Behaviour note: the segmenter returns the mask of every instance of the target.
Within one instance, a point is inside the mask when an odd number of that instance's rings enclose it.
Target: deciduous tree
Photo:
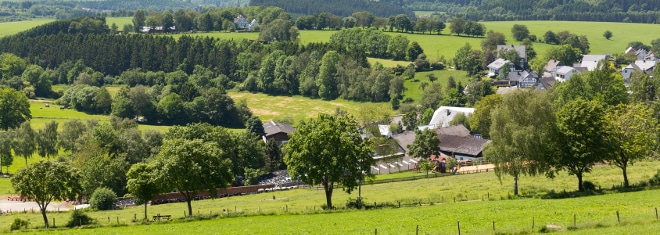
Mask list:
[[[609,141],[609,145],[612,149],[608,153],[608,158],[611,162],[622,170],[625,188],[629,186],[629,182],[627,172],[628,165],[632,165],[635,161],[651,157],[654,153],[657,142],[655,134],[658,131],[657,122],[654,118],[651,110],[643,104],[619,104],[608,111],[606,116]]]
[[[554,152],[552,139],[555,128],[554,113],[552,103],[546,95],[533,91],[519,91],[503,96],[500,104],[496,105],[498,98],[494,97],[483,105],[490,103],[495,106],[490,113],[491,122],[489,132],[492,142],[486,146],[483,154],[486,159],[495,165],[495,173],[501,181],[503,175],[509,175],[513,177],[514,195],[518,195],[518,182],[521,175],[536,175],[546,173],[551,174],[551,160]]]
[[[475,107],[475,112],[469,117],[470,126],[472,130],[477,132],[481,134],[484,139],[490,139],[490,129],[492,122],[491,114],[502,102],[502,96],[498,94],[492,94],[494,95],[489,95],[478,101]]]
[[[521,41],[529,36],[530,33],[527,27],[527,26],[524,25],[514,24],[511,30],[512,33],[515,40],[517,41]]]
[[[422,131],[417,130],[415,131],[416,135],[413,143],[407,146],[409,150],[409,155],[412,157],[423,160],[428,160],[431,155],[440,156],[440,146],[439,148],[440,140],[438,139],[437,132],[433,129],[427,129]]]
[[[27,98],[23,93],[10,88],[4,88],[0,90],[0,129],[5,130],[11,129],[19,127],[22,123],[31,119],[32,118],[30,109],[30,105]]]
[[[596,101],[588,101],[578,98],[567,103],[558,109],[556,114],[558,131],[558,153],[555,164],[557,169],[563,169],[567,170],[569,174],[577,177],[579,191],[584,191],[583,182],[583,178],[584,174],[590,172],[595,163],[606,159],[610,147],[607,141],[608,135],[606,127],[605,112],[602,105]],[[536,113],[535,116],[542,116]]]
[[[9,174],[8,170],[8,168],[13,162],[13,156],[11,152],[12,138],[11,133],[6,131],[0,131],[0,175],[2,173],[2,169],[1,169],[3,166],[7,167],[5,173]]]
[[[36,150],[36,146],[35,133],[31,126],[29,121],[25,121],[27,122],[22,123],[19,129],[16,130],[14,139],[14,143],[12,147],[15,154],[24,158],[27,167],[28,162],[28,158],[30,158]]]
[[[161,192],[160,186],[155,179],[157,178],[155,174],[157,172],[153,165],[149,165],[145,163],[137,163],[132,166],[126,175],[128,180],[127,183],[127,189],[136,199],[135,204],[144,204],[144,220],[148,220],[147,215],[147,204],[157,195]]]
[[[298,126],[283,150],[286,154],[284,160],[288,168],[291,178],[298,178],[307,184],[315,184],[322,183],[326,197],[327,209],[333,209],[332,194],[336,183],[342,185],[345,191],[349,193],[358,186],[357,182],[374,176],[369,169],[374,162],[372,155],[372,150],[369,141],[362,138],[358,129],[358,123],[349,115],[335,116],[321,113],[317,118],[312,119]]]
[[[205,190],[209,190],[209,195],[213,198],[217,197],[217,188],[226,188],[233,179],[231,171],[231,162],[221,150],[212,143],[203,141],[200,139],[192,140],[178,139],[166,139],[155,161],[157,171],[157,179],[163,186],[165,190],[176,190],[183,196],[187,203],[188,215],[192,215],[192,208],[191,203],[199,193]]]
[[[32,199],[38,204],[44,221],[45,227],[49,228],[49,222],[46,213],[47,206],[53,201],[62,201],[66,199],[73,199],[80,191],[79,174],[76,170],[65,163],[61,163],[52,161],[45,161],[41,161],[30,165],[18,171],[11,179],[12,185],[17,192],[21,195]]]
[[[44,129],[38,130],[36,137],[36,141],[38,153],[41,157],[45,157],[49,158],[56,155],[58,151],[57,144],[58,143],[57,132],[58,123],[54,121],[46,123]]]

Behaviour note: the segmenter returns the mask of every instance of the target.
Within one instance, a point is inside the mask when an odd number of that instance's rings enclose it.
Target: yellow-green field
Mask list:
[[[338,109],[344,110],[350,113],[355,114],[362,109],[380,109],[391,110],[389,103],[365,103],[341,100],[325,101],[321,99],[315,99],[299,96],[271,96],[260,93],[238,92],[229,91],[228,94],[235,102],[245,99],[250,109],[254,115],[259,116],[261,120],[266,121],[279,118],[290,117],[294,119],[296,124],[301,120],[315,117],[320,113],[327,113],[332,114]]]
[[[43,24],[54,21],[53,19],[40,19],[38,20],[25,21],[13,22],[8,22],[0,23],[0,37],[2,37],[15,34],[19,32],[24,31]]]
[[[361,211],[350,210],[332,213],[320,212],[320,205],[325,202],[323,190],[313,189],[300,189],[192,202],[194,214],[228,216],[224,211],[241,213],[237,217],[188,222],[170,222],[159,224],[66,230],[58,231],[67,234],[108,234],[127,233],[140,234],[147,233],[170,234],[190,233],[195,230],[204,233],[243,234],[359,234],[371,233],[377,227],[379,234],[411,234],[417,224],[422,234],[455,234],[456,221],[460,221],[464,234],[487,234],[492,232],[492,222],[496,220],[496,232],[511,233],[525,231],[530,232],[533,216],[535,221],[535,231],[548,224],[560,225],[565,232],[573,223],[575,213],[578,234],[590,234],[584,231],[612,234],[609,229],[619,231],[619,226],[626,226],[637,234],[647,234],[659,227],[655,221],[654,208],[660,204],[660,198],[655,196],[659,190],[644,190],[640,192],[622,193],[562,199],[540,199],[548,192],[576,191],[577,179],[562,172],[554,179],[548,179],[542,176],[520,178],[522,198],[510,199],[513,179],[505,175],[500,182],[493,172],[475,174],[461,175],[362,186],[362,196],[367,204],[401,204],[403,208],[397,208]],[[121,224],[134,225],[133,218],[143,217],[143,206],[107,211],[92,211],[87,213],[104,226],[116,224],[118,219]],[[584,178],[603,188],[619,185],[622,180],[620,169],[608,166],[598,166]],[[641,162],[631,167],[629,176],[632,184],[648,180],[660,166],[660,162]],[[183,217],[186,210],[186,203],[173,203],[148,207],[149,217],[156,214],[171,215],[176,219]],[[14,217],[29,220],[32,227],[43,227],[43,221],[38,213],[15,213],[0,216],[0,232],[6,231]],[[357,197],[356,192],[350,195],[338,189],[334,191],[333,200],[334,206],[343,207],[348,199]],[[49,213],[50,220],[55,219],[58,227],[69,220],[70,212]],[[419,174],[403,172],[386,177],[402,177]],[[621,212],[621,224],[616,223],[615,211]],[[205,232],[195,229],[202,226]]]

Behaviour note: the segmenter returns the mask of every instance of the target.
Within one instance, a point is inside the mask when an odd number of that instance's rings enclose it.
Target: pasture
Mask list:
[[[648,44],[655,39],[660,38],[660,25],[648,24],[601,22],[561,21],[498,21],[494,22],[482,22],[487,29],[503,33],[508,39],[507,44],[514,44],[519,43],[512,39],[511,30],[514,24],[526,25],[531,33],[541,39],[546,31],[551,30],[556,33],[565,30],[578,35],[586,35],[589,40],[592,54],[624,52],[629,42],[638,41]],[[418,41],[429,58],[436,61],[441,55],[448,59],[453,57],[457,49],[468,43],[475,49],[480,49],[480,43],[483,38],[463,37],[451,35],[448,24],[442,35],[428,34],[403,34],[412,41]],[[51,19],[40,19],[38,20],[4,23],[0,23],[0,37],[13,34],[52,21]],[[312,42],[327,42],[335,30],[300,30],[299,41],[304,44]],[[200,32],[192,35],[203,37],[207,36],[229,39],[249,39],[253,40],[258,38],[258,33],[254,32]],[[106,21],[108,25],[114,23],[121,29],[124,24],[131,24],[132,17],[108,17]],[[534,43],[534,47],[540,58],[544,57],[547,50],[554,46],[542,43]],[[614,36],[609,40],[605,39],[602,35],[605,30],[610,30]],[[400,33],[385,32],[393,36]],[[179,37],[184,34],[175,34],[174,37]]]
[[[27,21],[11,22],[6,22],[0,23],[0,38],[6,36],[15,34],[32,28],[50,22],[55,21],[52,19],[40,19],[36,20]]]
[[[239,92],[229,91],[228,94],[235,102],[246,101],[249,108],[255,116],[259,116],[263,122],[280,118],[292,117],[296,124],[301,120],[315,117],[320,113],[325,113],[332,114],[338,109],[345,110],[354,115],[362,109],[382,109],[391,110],[389,103],[375,103],[348,101],[340,99],[328,101],[300,96],[272,96],[260,93]]]
[[[369,206],[374,203],[396,205],[401,201],[402,208],[356,211],[320,212],[320,205],[325,202],[323,190],[314,189],[302,189],[198,201],[192,203],[194,213],[203,216],[235,217],[191,222],[168,222],[161,224],[111,227],[79,230],[63,230],[62,233],[93,233],[97,234],[134,233],[139,234],[156,231],[167,234],[188,233],[202,227],[207,234],[212,227],[214,233],[247,234],[277,233],[282,234],[357,234],[371,233],[377,227],[379,234],[413,234],[416,225],[420,225],[421,234],[454,233],[459,220],[464,234],[484,234],[492,231],[492,222],[496,221],[496,232],[512,232],[531,231],[532,216],[536,225],[535,231],[546,224],[556,224],[565,229],[573,224],[573,214],[577,217],[577,232],[588,231],[600,227],[598,231],[607,231],[628,225],[630,230],[646,233],[658,227],[655,221],[654,208],[660,204],[660,198],[654,196],[659,190],[646,190],[638,192],[620,193],[564,199],[540,199],[548,192],[577,191],[577,179],[563,172],[554,179],[548,179],[542,176],[520,178],[521,198],[511,197],[512,177],[504,176],[500,182],[493,172],[475,174],[461,175],[362,186],[362,195]],[[142,219],[144,207],[138,206],[112,211],[91,211],[87,213],[104,226],[117,224],[117,217],[121,224],[134,225],[133,218]],[[585,179],[605,188],[621,184],[620,169],[608,166],[598,166],[592,173],[585,175]],[[649,179],[660,166],[660,162],[640,162],[630,168],[630,182],[638,183]],[[182,218],[186,207],[186,203],[172,203],[148,207],[149,217],[156,214],[171,215],[176,219]],[[8,225],[15,217],[31,221],[31,227],[42,227],[42,220],[39,213],[16,213],[0,216],[0,224]],[[349,198],[357,198],[356,192],[350,195],[336,189],[333,198],[333,203],[341,208]],[[49,213],[49,219],[55,218],[59,227],[69,219],[70,212]],[[386,175],[382,178],[411,176],[420,174],[409,172]],[[615,211],[620,211],[622,224],[618,226]],[[9,226],[4,226],[0,231],[6,231]]]

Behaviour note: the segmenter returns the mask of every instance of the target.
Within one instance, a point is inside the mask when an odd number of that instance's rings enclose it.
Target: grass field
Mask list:
[[[428,74],[433,74],[437,77],[437,81],[434,83],[438,83],[444,88],[446,87],[449,76],[453,76],[456,82],[462,82],[463,85],[468,85],[469,79],[466,72],[458,70],[438,70],[440,71],[420,72],[415,73],[414,79],[404,81],[404,86],[406,89],[404,93],[404,99],[408,97],[414,99],[417,104],[421,99],[424,91],[420,89],[420,84],[424,82],[431,84],[430,80],[428,78]]]
[[[623,225],[645,234],[659,226],[652,224],[655,219],[653,208],[660,204],[660,198],[655,196],[660,190],[647,190],[639,192],[610,194],[599,196],[589,196],[566,199],[539,199],[549,191],[574,191],[578,188],[576,178],[563,173],[553,180],[542,177],[522,177],[519,182],[523,198],[510,200],[512,178],[503,176],[501,185],[494,173],[486,173],[441,177],[412,181],[362,186],[362,195],[367,203],[389,203],[395,205],[400,201],[403,208],[361,211],[345,211],[334,213],[317,213],[324,202],[323,190],[301,189],[193,202],[193,210],[197,215],[222,214],[223,209],[242,214],[235,218],[145,226],[136,226],[60,231],[64,233],[81,233],[110,234],[123,233],[142,234],[148,231],[167,234],[198,232],[197,227],[208,229],[205,233],[254,234],[274,233],[281,234],[365,234],[377,227],[379,234],[409,234],[414,232],[414,225],[420,225],[421,234],[455,233],[456,221],[460,221],[463,234],[484,234],[492,231],[491,222],[496,221],[497,232],[511,232],[530,231],[533,216],[537,227],[535,231],[546,224],[562,225],[563,230],[572,225],[574,213],[577,218],[578,231],[601,227],[605,232]],[[135,215],[140,219],[144,207],[133,207],[120,210],[88,212],[102,225],[116,224],[117,217],[122,224],[131,224]],[[622,178],[618,169],[610,166],[595,167],[593,173],[585,175],[585,179],[605,188],[620,184]],[[641,162],[630,168],[630,180],[634,183],[647,180],[660,168],[660,162]],[[148,215],[169,214],[176,218],[182,217],[186,207],[185,203],[173,203],[149,207]],[[30,220],[33,227],[42,227],[42,218],[36,213],[0,215],[0,224],[8,225],[15,217]],[[333,203],[341,208],[349,197],[356,198],[356,194],[349,195],[337,189],[333,197]],[[68,220],[70,213],[49,213],[49,219],[55,218],[60,226]],[[408,172],[381,177],[403,177],[415,174]],[[617,225],[615,214],[617,210],[621,213],[622,225]],[[5,225],[0,231],[7,230]]]
[[[37,26],[42,25],[46,23],[54,21],[53,19],[40,19],[38,20],[26,21],[12,22],[8,22],[0,23],[0,37],[2,37],[15,34],[19,32],[24,31]]]
[[[334,113],[337,108],[347,111],[353,114],[357,113],[361,109],[366,109],[383,108],[390,110],[389,103],[365,103],[341,100],[325,101],[321,99],[315,99],[299,96],[271,96],[259,93],[239,92],[230,91],[228,94],[235,102],[245,99],[250,109],[254,115],[259,116],[261,120],[266,121],[279,118],[290,117],[294,119],[296,124],[301,120],[315,117],[320,113]]]

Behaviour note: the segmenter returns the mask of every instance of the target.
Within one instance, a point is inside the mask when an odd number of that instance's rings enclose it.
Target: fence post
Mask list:
[[[374,233],[376,235],[377,235],[377,228],[375,228]]]
[[[492,221],[492,227],[493,231],[497,230],[495,228],[495,221]]]
[[[419,225],[416,225],[416,233],[414,234],[418,235],[419,233]]]
[[[117,224],[119,224],[119,219],[120,218],[116,217],[117,221]]]
[[[576,214],[574,214],[574,227],[576,227]]]
[[[460,235],[461,234],[460,225],[460,221],[457,221],[458,234]]]
[[[110,225],[110,217],[108,215],[108,222]]]
[[[134,215],[134,221],[136,221],[136,212]]]
[[[285,209],[287,213],[288,211],[288,205],[289,204],[285,205]]]
[[[532,218],[532,229],[534,229],[535,225],[535,220],[533,216]]]
[[[56,227],[55,220],[55,218],[53,218],[53,226],[51,227]]]
[[[656,206],[655,210],[656,220],[658,220],[658,210]]]
[[[620,219],[619,212],[617,209],[616,214],[617,218],[617,222],[620,223]]]

